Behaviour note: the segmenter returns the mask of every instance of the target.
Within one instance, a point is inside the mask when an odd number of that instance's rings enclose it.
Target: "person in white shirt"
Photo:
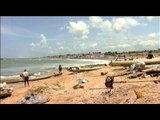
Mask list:
[[[29,87],[29,74],[27,70],[25,68],[24,71],[22,74],[24,79],[24,84],[26,88],[26,82]]]

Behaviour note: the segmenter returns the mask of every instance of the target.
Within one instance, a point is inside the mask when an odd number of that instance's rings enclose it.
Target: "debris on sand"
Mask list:
[[[47,102],[49,102],[49,98],[44,97],[35,95],[34,93],[30,93],[30,94],[26,96],[22,99],[20,103],[23,104],[43,104]]]
[[[77,82],[78,80],[78,84],[84,84],[90,82],[88,80],[82,79],[78,79]]]
[[[4,83],[0,83],[0,99],[8,97],[10,97],[13,91],[13,88],[8,86],[6,82],[2,82]]]
[[[73,85],[73,89],[76,89],[83,88],[85,87],[79,84],[78,84],[74,86]]]
[[[101,72],[101,76],[103,76],[109,73],[107,72]]]
[[[141,98],[142,96],[142,92],[138,90],[134,90],[134,94],[135,93],[137,99]]]

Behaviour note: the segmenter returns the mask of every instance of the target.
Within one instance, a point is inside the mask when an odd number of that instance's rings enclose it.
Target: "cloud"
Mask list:
[[[139,25],[140,25],[140,23],[134,19],[132,18],[127,18],[129,17],[125,18],[114,18],[113,21],[113,26],[114,30],[118,32],[125,31],[131,27],[133,27]]]
[[[159,45],[159,41],[160,43],[159,39],[158,34],[154,33],[150,33],[145,39],[145,42],[141,42],[140,44],[143,44],[144,46],[148,46],[151,47],[149,46],[153,47]]]
[[[35,47],[36,46],[35,43],[31,43],[30,45],[31,47]]]
[[[150,49],[154,49],[160,47],[159,43],[160,45],[159,37],[158,33],[151,33],[146,36],[143,36],[135,38],[134,42],[133,43],[134,46],[137,46],[138,45],[142,47],[143,48]]]
[[[65,30],[66,26],[66,25],[59,27],[60,32],[61,31]]]
[[[89,17],[89,19],[91,23],[92,27],[99,28],[101,27],[99,26],[103,23],[103,19],[101,17],[95,16],[91,16],[93,17]]]
[[[94,48],[95,47],[97,46],[97,43],[92,43],[90,46]]]
[[[147,36],[150,38],[151,38],[155,39],[157,35],[156,33],[151,33]]]
[[[112,49],[115,49],[117,47],[115,46],[111,45],[106,48]]]
[[[65,48],[62,46],[58,48],[61,50],[63,50]]]
[[[33,49],[37,49],[48,48],[46,47],[50,48],[48,42],[46,38],[43,34],[41,34],[40,39],[41,40],[37,43],[33,43],[33,41],[30,45]]]
[[[152,21],[160,18],[157,16],[148,16],[147,19],[148,21]]]
[[[86,44],[83,42],[79,44],[79,45],[81,49],[85,49],[86,48]]]
[[[39,43],[40,46],[44,47],[48,46],[48,42],[46,38],[42,33],[41,35],[41,39]]]
[[[56,43],[57,45],[61,45],[61,43],[59,42]]]
[[[91,26],[95,28],[98,28],[99,29],[108,31],[112,29],[112,23],[108,20],[103,20],[101,17],[97,16],[91,16],[90,18],[89,16],[90,23],[91,21]]]
[[[114,32],[112,31],[118,32],[127,31],[129,28],[134,27],[139,25],[143,25],[145,26],[148,24],[140,24],[137,20],[133,18],[125,17],[113,18],[112,21],[105,19],[104,21],[101,17],[97,16],[91,16],[90,18],[89,16],[89,20],[90,22],[92,27],[94,28],[101,29],[103,31],[110,31]]]
[[[124,48],[132,47],[131,46],[131,45],[126,43],[125,44],[121,44],[117,45],[117,47]]]
[[[122,34],[121,32],[121,35],[117,35],[120,37],[115,37],[117,36],[113,35],[114,42],[113,40],[108,41],[106,44],[104,43],[102,44],[105,44],[100,46],[102,47],[100,49],[105,47],[103,46],[106,46],[106,52],[108,49],[108,51],[112,50],[111,51],[115,50],[119,51],[123,51],[138,50],[143,50],[147,49],[149,50],[156,49],[160,48],[160,36],[159,38],[160,34],[158,33],[150,33],[144,36],[140,36],[131,34],[128,34],[126,37],[126,34]]]
[[[108,48],[108,50],[129,50],[127,49],[133,47],[128,43],[119,44],[119,43],[113,45],[113,43],[109,43],[106,48]]]
[[[82,21],[78,21],[77,23],[73,22],[69,22],[69,26],[67,26],[67,27],[69,31],[69,33],[71,33],[75,38],[84,39],[88,38],[89,31],[89,27]]]

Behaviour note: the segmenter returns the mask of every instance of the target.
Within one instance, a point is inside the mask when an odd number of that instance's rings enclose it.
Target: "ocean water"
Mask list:
[[[31,73],[35,73],[51,71],[59,69],[58,68],[59,64],[61,64],[63,68],[64,68],[77,65],[78,66],[84,65],[97,64],[108,64],[109,62],[110,61],[100,60],[96,60],[80,59],[76,60],[76,59],[65,59],[57,60],[53,59],[39,58],[22,58],[10,59],[6,58],[2,60],[1,61],[1,77],[6,76],[18,75],[23,72],[24,69],[26,69]]]

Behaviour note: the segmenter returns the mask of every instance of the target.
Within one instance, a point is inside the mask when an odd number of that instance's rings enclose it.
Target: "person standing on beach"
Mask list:
[[[61,73],[62,69],[62,67],[63,66],[59,65],[59,73]]]
[[[26,88],[26,82],[29,87],[29,74],[27,70],[25,68],[24,71],[22,74],[24,79],[24,84]]]

